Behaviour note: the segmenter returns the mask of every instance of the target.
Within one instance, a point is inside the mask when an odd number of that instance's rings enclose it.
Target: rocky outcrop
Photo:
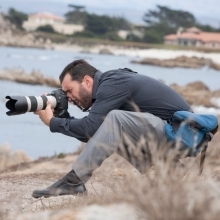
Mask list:
[[[176,67],[185,68],[201,68],[205,66],[207,66],[211,68],[216,70],[220,70],[220,64],[218,64],[214,62],[210,59],[204,58],[194,57],[196,56],[190,57],[184,56],[180,56],[173,59],[162,59],[148,58],[144,58],[144,59],[140,61],[135,60],[131,61],[133,63],[137,63],[141,64],[158,66],[172,68]]]
[[[113,54],[109,49],[105,48],[101,49],[100,48],[99,54],[112,55]]]
[[[59,81],[52,78],[43,76],[43,74],[39,71],[33,70],[30,74],[26,73],[23,69],[15,68],[13,69],[4,69],[0,71],[0,80],[6,80],[13,81],[21,83],[36,85],[45,85],[53,87],[60,87],[60,83]]]
[[[170,87],[172,88],[185,98],[187,102],[191,105],[202,105],[206,107],[218,107],[215,103],[211,102],[213,97],[220,98],[220,90],[212,91],[209,90],[209,89],[204,83],[200,82],[193,82],[195,83],[190,83],[185,86],[180,86],[176,84],[171,84]]]
[[[0,15],[0,46],[4,46],[23,47],[40,48],[49,49],[53,49],[53,46],[51,41],[48,37],[48,39],[44,39],[40,37],[38,38],[33,35],[33,34],[22,31],[17,29],[16,26],[6,19],[4,17],[1,13]]]

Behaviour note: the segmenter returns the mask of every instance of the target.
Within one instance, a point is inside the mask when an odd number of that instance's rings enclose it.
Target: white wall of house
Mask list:
[[[143,38],[144,36],[144,32],[141,30],[140,30],[133,28],[133,29],[129,31],[130,30],[120,30],[117,32],[118,36],[122,38],[123,39],[127,39],[128,35],[132,34],[140,38]]]
[[[117,33],[119,37],[121,37],[123,39],[127,39],[127,37],[130,33],[130,31],[124,30],[119,30]]]
[[[83,31],[84,30],[84,26],[82,25],[67,24],[63,23],[65,24],[54,24],[53,26],[54,30],[58,32],[59,33],[65,34],[66,35],[70,35],[74,33]]]
[[[174,40],[165,40],[164,43],[168,45],[178,45],[178,41]]]
[[[52,26],[56,32],[67,35],[70,35],[76,32],[80,32],[84,30],[84,26],[83,25],[67,24],[61,21],[50,19],[33,18],[29,18],[27,21],[23,22],[23,28],[28,31],[34,31],[40,26],[48,25],[48,24]]]
[[[204,44],[205,47],[210,48],[220,48],[220,43],[218,42],[208,42]]]

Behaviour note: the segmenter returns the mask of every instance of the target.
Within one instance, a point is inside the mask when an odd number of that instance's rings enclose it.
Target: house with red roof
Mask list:
[[[214,48],[219,49],[220,47],[220,33],[206,32],[204,32],[199,29],[195,27],[194,27],[183,30],[185,29],[181,28],[179,28],[176,34],[172,34],[164,36],[164,43],[167,44],[177,45],[192,46],[210,48]]]

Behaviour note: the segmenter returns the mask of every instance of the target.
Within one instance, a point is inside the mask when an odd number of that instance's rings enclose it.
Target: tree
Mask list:
[[[155,10],[150,10],[146,13],[144,15],[143,20],[146,22],[147,26],[153,26],[164,23],[169,27],[176,28],[182,27],[187,28],[194,26],[196,24],[196,20],[194,16],[190,13],[186,11],[178,10],[173,10],[165,6],[163,6],[157,5],[157,9]]]
[[[196,20],[194,16],[190,13],[186,11],[178,10],[173,10],[165,6],[163,6],[157,5],[157,6],[156,10],[150,10],[146,13],[144,15],[143,20],[145,21],[146,25],[146,30],[144,38],[144,41],[150,43],[162,43],[163,41],[163,37],[168,34],[175,33],[179,27],[188,28],[196,25]]]
[[[121,17],[112,17],[112,19],[114,23],[117,30],[129,30],[131,29],[131,25],[125,18]]]
[[[205,32],[220,32],[220,28],[215,28],[209,25],[205,25],[197,23],[199,24],[195,25],[200,29]]]
[[[105,15],[100,16],[98,15],[92,14],[88,14],[87,17],[86,21],[86,25],[85,29],[94,33],[98,35],[103,35],[107,33],[107,32],[111,32],[116,30],[116,27],[114,21],[109,17]]]
[[[73,9],[65,14],[66,20],[69,23],[80,24],[84,25],[86,21],[87,15],[87,11],[86,13],[85,8],[84,6],[80,6],[69,4],[68,6]]]
[[[85,6],[82,6],[70,4],[67,6],[74,8],[75,11],[80,11],[85,9]]]
[[[22,26],[23,22],[28,18],[27,14],[18,11],[13,8],[10,8],[8,11],[8,15],[6,16],[12,23],[16,25],[17,28],[22,29],[23,29]]]

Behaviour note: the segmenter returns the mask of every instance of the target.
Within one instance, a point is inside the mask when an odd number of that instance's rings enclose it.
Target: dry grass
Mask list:
[[[142,210],[147,220],[178,220],[215,220],[219,219],[220,212],[219,208],[220,198],[220,186],[219,182],[220,178],[219,161],[218,157],[208,156],[205,163],[205,169],[202,176],[198,176],[199,168],[199,154],[198,158],[188,158],[180,160],[186,165],[183,166],[179,163],[174,163],[173,161],[175,154],[169,151],[165,161],[163,156],[165,151],[167,154],[167,145],[161,145],[158,151],[158,146],[153,144],[151,149],[153,165],[146,173],[142,175],[133,169],[118,157],[112,158],[105,162],[99,170],[95,172],[92,178],[88,183],[92,189],[89,194],[78,197],[68,196],[66,197],[43,199],[38,200],[38,207],[36,211],[43,210],[52,210],[52,212],[67,209],[79,208],[93,204],[97,204],[102,205],[107,204],[128,203],[137,209]],[[211,155],[219,155],[220,146],[211,150]],[[115,165],[111,166],[112,162]]]
[[[16,151],[12,152],[11,149],[11,147],[6,143],[2,145],[0,145],[0,172],[8,167],[18,164],[26,162],[28,162],[32,161],[32,159],[26,155],[26,153],[22,151]]]
[[[120,157],[115,155],[104,161],[101,167],[95,171],[93,176],[87,184],[89,194],[76,197],[74,196],[67,196],[37,199],[27,198],[25,203],[21,204],[18,210],[12,215],[13,207],[8,211],[0,211],[0,219],[16,219],[15,216],[21,213],[31,213],[35,216],[40,211],[48,211],[51,213],[58,213],[65,210],[74,210],[94,204],[102,206],[112,204],[129,204],[149,220],[215,220],[219,219],[220,211],[219,207],[220,199],[220,164],[219,162],[220,148],[219,142],[220,138],[220,132],[218,132],[208,152],[205,164],[205,168],[201,176],[198,175],[200,154],[197,158],[189,158],[181,159],[181,163],[174,163],[175,151],[168,151],[169,147],[165,144],[159,145],[152,141],[150,146],[151,158],[153,166],[142,175],[127,162]],[[128,147],[140,161],[144,160],[138,152],[146,141],[140,140],[134,147],[131,143]],[[37,179],[43,181],[45,177],[38,176]],[[25,184],[25,176],[22,176],[22,180]],[[166,152],[166,160],[163,158]],[[141,163],[143,167],[147,164]],[[144,170],[146,166],[139,169]]]

